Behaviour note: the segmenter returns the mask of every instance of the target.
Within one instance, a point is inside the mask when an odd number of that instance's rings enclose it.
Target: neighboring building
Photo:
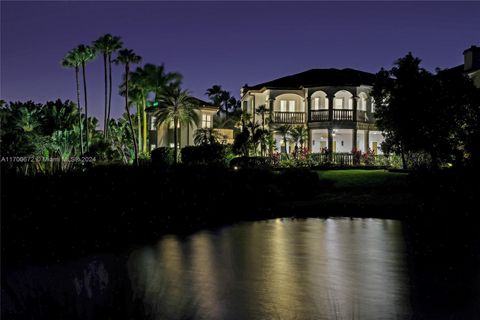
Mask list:
[[[381,153],[380,146],[384,139],[381,133],[376,126],[373,115],[375,106],[370,94],[375,77],[374,74],[352,69],[312,69],[307,71],[253,86],[246,86],[241,89],[242,103],[242,108],[253,116],[254,121],[261,122],[260,118],[254,111],[261,105],[265,105],[269,111],[270,128],[275,129],[284,124],[297,125],[304,125],[308,127],[309,139],[307,146],[311,152],[320,152],[326,148],[333,153],[349,153],[354,149],[365,151],[370,149],[377,154]],[[283,147],[283,140],[281,134],[275,133],[276,149],[292,153],[292,144]]]
[[[213,128],[213,118],[218,111],[218,107],[196,98],[194,99],[198,104],[198,108],[195,112],[197,113],[199,121],[193,125],[180,125],[178,132],[178,141],[180,146],[182,147],[190,145],[194,145],[194,133],[197,128]],[[158,127],[155,124],[156,119],[154,115],[155,107],[151,107],[147,109],[147,118],[149,125],[149,137],[150,151],[158,147],[174,147],[173,134],[173,123],[168,124],[164,124]],[[229,134],[233,136],[233,133]]]
[[[472,79],[476,87],[480,88],[480,47],[472,46],[463,52],[464,56],[464,60],[463,69]]]

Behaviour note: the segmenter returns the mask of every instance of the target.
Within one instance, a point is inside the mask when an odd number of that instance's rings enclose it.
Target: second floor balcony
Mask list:
[[[311,110],[310,115],[310,119],[312,122],[331,121],[354,121],[354,111],[350,109],[334,109],[330,110],[326,109],[320,110]],[[370,122],[374,119],[369,119],[366,111],[361,110],[357,110],[357,113],[355,121],[364,122]],[[331,110],[331,115],[329,114]]]
[[[305,112],[273,112],[273,116],[272,119],[274,123],[295,124],[302,124],[306,122],[305,119]]]
[[[326,109],[319,110],[310,110],[310,117],[309,121],[313,122],[334,121],[346,121],[369,122],[373,122],[373,116],[368,116],[366,111],[362,110],[357,110],[356,114],[356,118],[354,121],[354,111],[351,109],[334,109],[330,110]],[[305,112],[286,112],[274,111],[273,114],[272,119],[274,123],[283,124],[302,124],[306,123],[306,116]]]

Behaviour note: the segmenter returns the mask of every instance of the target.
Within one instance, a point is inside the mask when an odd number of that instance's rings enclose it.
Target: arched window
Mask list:
[[[357,96],[359,97],[358,100],[357,110],[364,111],[368,110],[367,109],[367,101],[368,97],[366,93],[362,92]]]
[[[336,92],[334,96],[334,101],[333,108],[336,109],[353,109],[353,104],[352,97],[353,95],[349,92],[345,90],[341,90],[337,92]]]
[[[274,111],[277,112],[300,112],[304,111],[303,106],[302,98],[299,95],[295,94],[281,94],[275,98],[274,105]]]
[[[311,96],[311,109],[314,110],[328,109],[329,105],[326,93],[322,91],[315,91]]]

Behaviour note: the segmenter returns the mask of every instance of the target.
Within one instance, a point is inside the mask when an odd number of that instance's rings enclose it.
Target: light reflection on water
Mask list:
[[[132,253],[129,259],[129,272],[135,295],[144,301],[146,311],[155,319],[178,319],[182,318],[205,319],[402,319],[410,317],[409,292],[409,283],[401,222],[396,221],[369,219],[333,219],[277,220],[247,223],[224,229],[218,232],[201,232],[184,239],[171,236],[162,238],[155,247],[142,248]]]

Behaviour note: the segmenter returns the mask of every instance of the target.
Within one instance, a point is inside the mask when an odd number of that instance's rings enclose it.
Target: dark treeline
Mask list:
[[[379,129],[384,133],[385,141],[381,146],[385,153],[395,153],[401,156],[404,169],[411,166],[411,158],[418,158],[421,165],[432,169],[436,169],[447,166],[478,166],[480,162],[480,89],[475,87],[472,80],[459,68],[439,70],[434,75],[420,66],[421,60],[410,53],[396,61],[394,67],[390,70],[381,70],[376,76],[376,80],[371,94],[375,100],[375,115]]]

